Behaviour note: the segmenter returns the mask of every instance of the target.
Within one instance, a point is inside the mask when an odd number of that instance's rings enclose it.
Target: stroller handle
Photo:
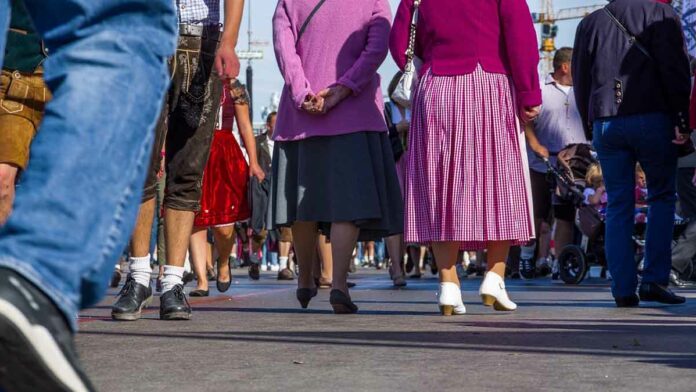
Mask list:
[[[565,186],[571,196],[571,201],[576,207],[580,207],[584,205],[584,196],[582,191],[572,180],[568,178],[555,167],[548,158],[540,157],[547,167],[547,172],[553,176],[559,184]]]

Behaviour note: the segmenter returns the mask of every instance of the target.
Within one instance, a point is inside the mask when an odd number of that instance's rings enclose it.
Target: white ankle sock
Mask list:
[[[525,245],[521,247],[521,253],[520,257],[523,259],[529,260],[533,259],[536,248],[536,243],[532,242],[532,244],[530,245]]]
[[[150,264],[150,255],[142,257],[129,257],[129,268],[131,277],[139,284],[145,286],[149,286],[152,270]]]
[[[185,267],[179,267],[175,266],[165,265],[164,268],[164,276],[162,280],[162,294],[171,290],[177,285],[183,285],[183,275],[185,271]]]
[[[279,268],[282,270],[287,268],[288,266],[288,257],[279,257]]]

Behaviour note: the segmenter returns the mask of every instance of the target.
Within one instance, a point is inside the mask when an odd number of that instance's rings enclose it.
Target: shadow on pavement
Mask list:
[[[693,338],[696,326],[689,322],[672,322],[622,319],[602,320],[558,320],[536,319],[521,321],[467,321],[447,324],[461,326],[467,330],[434,332],[422,331],[388,331],[382,330],[360,331],[295,331],[285,332],[193,331],[171,332],[145,332],[83,331],[84,335],[161,339],[165,338],[207,341],[288,344],[300,344],[310,346],[333,346],[380,347],[404,349],[481,351],[522,354],[612,357],[683,369],[696,369],[696,342]],[[310,314],[323,314],[327,311],[309,311]],[[350,326],[350,318],[346,318],[346,327]]]

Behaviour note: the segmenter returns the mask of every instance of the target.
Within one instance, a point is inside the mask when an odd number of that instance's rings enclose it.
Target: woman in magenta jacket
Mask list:
[[[520,122],[530,121],[537,116],[541,99],[537,68],[539,60],[535,29],[525,0],[421,0],[417,31],[416,54],[423,62],[413,104],[413,114],[409,138],[409,155],[406,203],[405,241],[432,244],[440,274],[439,306],[444,315],[465,313],[455,267],[458,250],[488,249],[488,270],[480,290],[484,305],[493,305],[496,310],[515,310],[517,305],[508,298],[503,281],[509,246],[527,243],[534,235],[530,209],[531,200],[523,136]],[[404,69],[414,0],[401,0],[392,29],[390,43],[391,53],[399,66]]]
[[[383,97],[377,70],[387,56],[391,13],[387,0],[326,1],[313,13],[318,1],[294,0],[279,0],[273,21],[276,58],[285,81],[277,118],[274,153],[272,203],[273,222],[275,226],[292,226],[299,269],[297,298],[304,308],[317,291],[312,276],[312,261],[316,248],[317,230],[330,235],[334,267],[330,302],[336,313],[352,313],[358,310],[349,297],[346,279],[356,241],[380,238],[403,232],[403,207],[399,185],[383,112]]]

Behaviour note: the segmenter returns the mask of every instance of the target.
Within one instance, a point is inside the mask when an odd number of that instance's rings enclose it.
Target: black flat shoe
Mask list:
[[[408,275],[408,279],[421,279],[422,274],[414,274],[409,276]]]
[[[228,291],[231,285],[231,280],[226,282],[221,281],[217,280],[216,282],[216,286],[217,290],[221,293]]]
[[[311,299],[317,295],[317,288],[298,288],[296,291],[296,296],[301,305],[302,309],[306,309]]]
[[[356,286],[356,283],[352,282],[347,282],[347,286],[348,288],[352,288]]]
[[[634,296],[622,297],[615,297],[615,302],[617,307],[620,308],[625,308],[638,307],[639,303],[639,299],[637,295],[632,295]]]
[[[335,289],[330,292],[330,303],[332,306],[335,314],[352,314],[357,313],[358,307],[352,302],[351,298],[340,290]]]
[[[221,293],[228,291],[231,285],[232,275],[231,276],[232,263],[230,259],[228,257],[228,265],[230,277],[230,280],[226,282],[225,281],[221,281],[217,275],[216,278],[216,286],[217,290]],[[218,274],[219,272],[219,258],[218,260]]]
[[[209,290],[205,290],[197,289],[196,290],[192,290],[189,294],[190,297],[208,297],[209,295]]]
[[[659,285],[655,283],[642,283],[639,290],[640,300],[648,302],[659,302],[659,303],[676,305],[685,303],[686,299],[673,293],[671,290],[664,286]]]
[[[260,266],[257,264],[250,264],[248,272],[250,279],[255,280],[259,280],[260,278]]]

